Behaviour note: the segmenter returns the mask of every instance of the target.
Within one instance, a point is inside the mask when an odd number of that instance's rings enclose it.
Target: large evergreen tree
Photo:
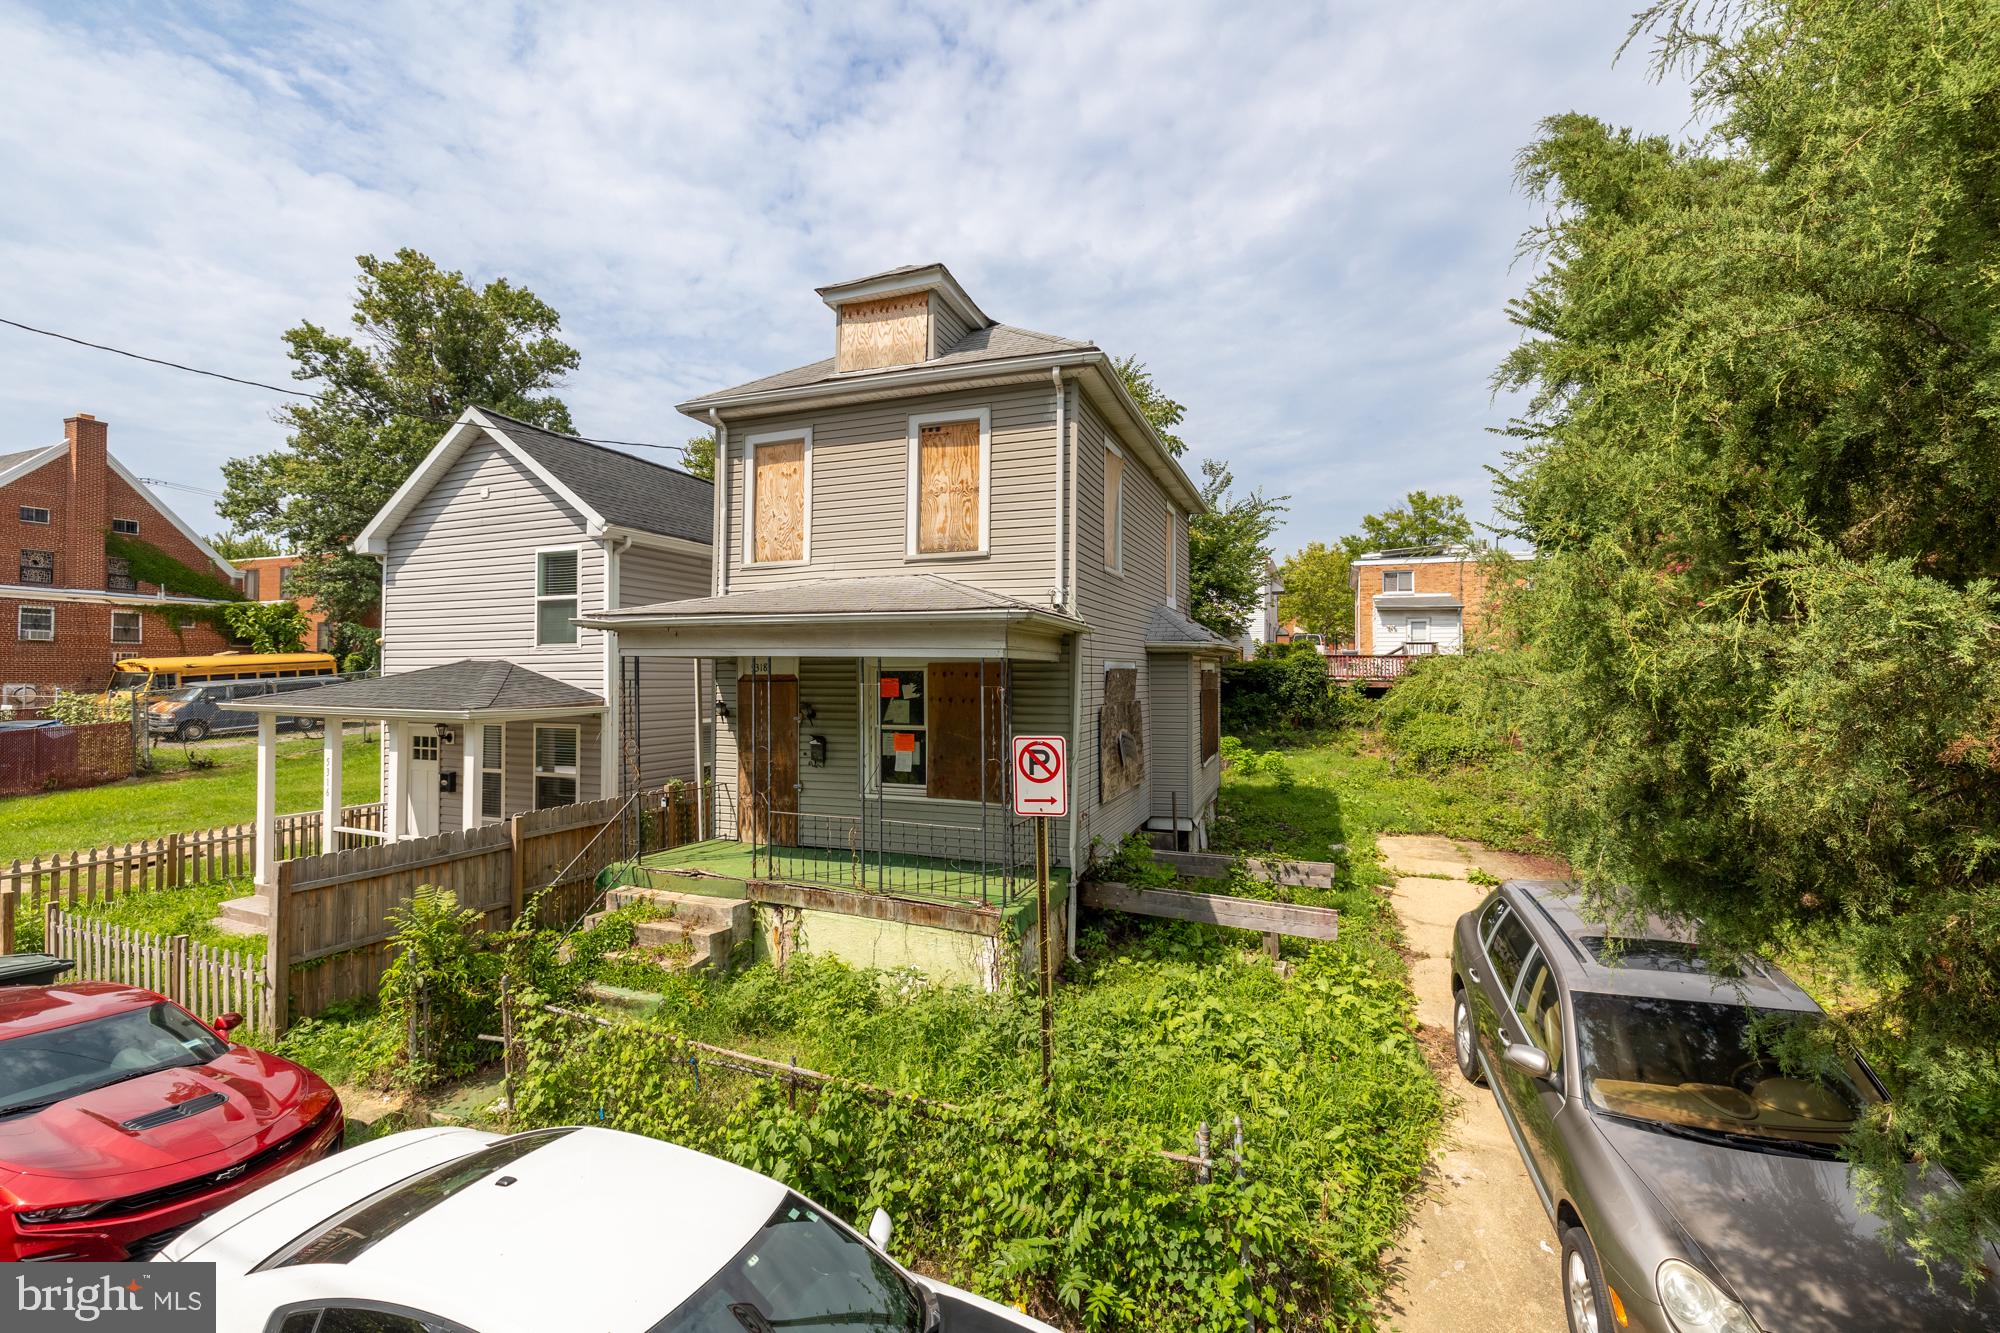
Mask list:
[[[356,620],[379,599],[379,568],[373,559],[352,554],[348,546],[468,405],[484,405],[552,430],[573,431],[567,407],[551,392],[578,363],[578,353],[558,338],[559,314],[532,293],[499,278],[478,288],[414,250],[402,249],[389,261],[362,255],[351,337],[305,322],[285,333],[295,379],[312,384],[319,398],[283,408],[280,417],[290,432],[285,446],[268,454],[225,463],[226,495],[217,510],[237,528],[269,534],[287,551],[323,558],[304,561],[293,571],[292,590],[312,597],[338,621]]]
[[[1530,238],[1542,262],[1513,314],[1527,334],[1500,377],[1532,393],[1502,490],[1503,508],[1540,556],[1516,609],[1541,671],[1526,734],[1546,779],[1547,823],[1610,912],[1660,911],[1698,920],[1717,949],[1755,949],[1810,969],[1837,1011],[1831,1035],[1855,1039],[1887,1064],[1896,1106],[1871,1118],[1852,1144],[1870,1202],[1931,1253],[1973,1258],[1978,1235],[2000,1230],[2000,598],[2000,10],[1989,0],[1750,0],[1740,5],[1668,4],[1641,16],[1663,66],[1691,70],[1710,134],[1686,145],[1615,130],[1582,114],[1554,117],[1520,159],[1523,180],[1552,203],[1550,221]],[[1967,1187],[1955,1196],[1906,1192],[1905,1161],[1945,1163]]]

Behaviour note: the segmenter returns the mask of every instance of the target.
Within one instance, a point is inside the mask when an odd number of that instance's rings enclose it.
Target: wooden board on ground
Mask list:
[[[1334,909],[1268,902],[1260,900],[1173,890],[1139,889],[1117,882],[1094,882],[1083,885],[1080,900],[1083,906],[1175,920],[1190,921],[1256,931],[1269,937],[1284,936],[1321,940],[1338,939],[1338,912]]]

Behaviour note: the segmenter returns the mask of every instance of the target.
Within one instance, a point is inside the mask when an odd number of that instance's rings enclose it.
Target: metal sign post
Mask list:
[[[1041,1068],[1043,1088],[1048,1088],[1052,1080],[1052,1046],[1054,963],[1051,926],[1049,820],[1068,814],[1066,738],[1059,736],[1019,736],[1013,742],[1013,814],[1035,819],[1040,999]]]

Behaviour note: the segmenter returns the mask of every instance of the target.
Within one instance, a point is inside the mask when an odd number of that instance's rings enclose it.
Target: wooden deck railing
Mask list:
[[[1390,655],[1334,654],[1326,659],[1330,678],[1336,682],[1391,683],[1400,678],[1416,659],[1403,655]]]

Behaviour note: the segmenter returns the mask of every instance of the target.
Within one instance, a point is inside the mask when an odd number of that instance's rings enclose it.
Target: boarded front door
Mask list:
[[[737,718],[739,733],[739,838],[779,845],[794,845],[798,837],[799,746],[798,741],[798,682],[795,676],[740,676]]]

